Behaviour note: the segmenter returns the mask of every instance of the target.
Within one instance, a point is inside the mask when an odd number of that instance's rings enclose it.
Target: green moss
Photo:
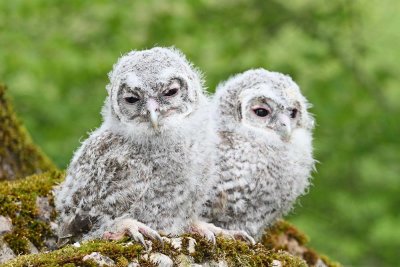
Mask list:
[[[137,259],[143,250],[141,246],[137,244],[132,244],[128,245],[124,243],[101,241],[92,241],[81,244],[83,245],[78,248],[70,245],[58,250],[44,254],[34,254],[21,256],[3,265],[4,267],[7,266],[98,266],[92,262],[82,260],[84,256],[94,252],[98,252],[109,257],[119,264],[126,264],[130,261]]]
[[[268,229],[267,228],[265,232],[261,239],[260,243],[264,245],[267,249],[275,249],[286,251],[292,254],[301,257],[310,266],[315,266],[319,260],[322,260],[327,266],[332,267],[336,267],[341,266],[340,264],[332,261],[327,257],[319,254],[306,246],[309,241],[308,237],[304,234],[299,231],[291,224],[285,221],[280,220]]]
[[[54,165],[44,154],[39,148],[34,145],[28,133],[16,116],[14,112],[11,104],[5,95],[6,87],[0,84],[0,156],[2,163],[0,166],[0,180],[8,180],[15,179],[36,173],[40,173],[56,169]]]
[[[44,243],[45,238],[53,237],[49,224],[38,219],[38,211],[36,205],[36,197],[51,197],[51,191],[53,186],[62,180],[64,176],[61,172],[54,171],[52,172],[30,176],[20,180],[12,181],[4,181],[0,183],[0,215],[11,218],[13,226],[12,232],[5,235],[4,239],[16,254],[25,254],[29,252],[28,244],[28,240],[34,244],[39,249],[44,248]]]
[[[303,260],[297,257],[282,251],[272,249],[268,249],[261,244],[257,244],[254,246],[249,246],[248,244],[241,241],[237,241],[218,237],[217,240],[217,245],[215,249],[215,253],[213,255],[214,259],[217,255],[217,259],[225,259],[229,266],[272,266],[273,260],[277,260],[281,262],[283,266],[307,266]]]
[[[299,244],[300,245],[304,245],[308,243],[309,241],[308,237],[304,234],[299,231],[292,225],[288,222],[281,220],[280,220],[265,231],[264,235],[262,236],[261,243],[268,248],[274,248],[278,245],[280,236],[284,235],[291,239],[295,239]]]
[[[189,256],[197,263],[225,260],[229,266],[271,266],[274,260],[280,261],[283,266],[313,266],[320,259],[329,266],[340,266],[336,263],[332,263],[326,256],[320,256],[312,250],[304,247],[308,241],[307,237],[290,224],[284,221],[280,221],[265,232],[260,243],[254,246],[249,245],[244,242],[218,237],[215,246],[199,235],[186,234],[182,235],[182,250],[178,251],[167,242],[163,245],[158,242],[153,242],[152,251],[162,253],[168,256],[176,262],[181,254]],[[38,210],[36,206],[36,197],[47,197],[52,201],[51,191],[54,186],[63,180],[64,176],[63,172],[50,172],[42,174],[33,175],[20,180],[0,182],[0,215],[12,218],[13,231],[3,237],[13,251],[17,254],[29,254],[29,242],[33,243],[38,249],[45,249],[44,240],[53,236],[48,222],[41,221],[38,217]],[[115,261],[117,266],[125,266],[133,260],[138,260],[141,266],[155,266],[150,261],[142,258],[143,249],[140,245],[127,243],[128,239],[119,242],[93,241],[84,243],[80,248],[68,246],[58,250],[43,254],[21,256],[9,262],[4,266],[95,266],[94,262],[82,260],[84,256],[93,252],[99,252]],[[290,255],[291,250],[285,241],[295,240],[302,250],[301,255]],[[188,252],[189,238],[196,239],[196,246],[194,254]],[[51,217],[57,217],[54,212]]]
[[[320,259],[330,266],[340,266],[335,263],[330,262],[328,258],[319,255],[312,250],[304,247],[308,240],[306,236],[298,231],[295,227],[285,221],[280,221],[269,229],[264,235],[261,243],[252,246],[244,242],[218,237],[215,246],[199,235],[189,234],[182,235],[182,251],[176,250],[168,241],[163,244],[153,241],[152,252],[162,253],[168,256],[175,262],[179,262],[179,257],[183,254],[190,257],[194,263],[200,263],[224,260],[231,266],[271,266],[274,260],[280,261],[283,266],[313,266]],[[10,217],[13,224],[13,231],[3,237],[15,254],[27,254],[29,250],[29,242],[33,243],[38,249],[45,249],[44,240],[52,236],[48,222],[41,221],[38,217],[38,210],[36,206],[36,197],[47,197],[52,199],[51,191],[54,186],[63,180],[64,174],[60,172],[50,172],[42,174],[33,175],[21,180],[0,182],[0,215]],[[126,238],[120,242],[109,242],[101,240],[86,242],[79,248],[68,246],[55,251],[33,255],[20,256],[3,266],[95,266],[93,262],[82,260],[84,256],[93,252],[98,252],[113,259],[117,266],[125,266],[133,260],[139,261],[141,266],[155,266],[150,261],[140,257],[145,253],[139,244],[126,243],[130,240]],[[290,250],[282,240],[295,240],[302,249],[303,253],[294,255],[289,254]],[[188,252],[189,238],[195,239],[196,245],[194,254]]]
[[[189,256],[193,256],[195,262],[200,264],[205,262],[216,261],[223,259],[227,262],[229,266],[271,266],[273,260],[278,260],[282,262],[282,266],[306,266],[305,262],[299,258],[282,251],[278,251],[268,250],[260,244],[251,247],[240,241],[229,240],[219,237],[215,246],[213,246],[203,238],[196,235],[191,236],[197,241],[196,251],[201,251],[203,257],[199,258],[184,251],[180,252],[171,247],[163,247],[153,246],[152,252],[160,252],[174,259],[180,254],[183,253]],[[154,266],[154,264],[140,257],[144,252],[141,245],[122,242],[110,242],[98,240],[83,243],[79,249],[73,246],[67,246],[59,250],[44,254],[38,254],[21,256],[7,263],[3,266],[95,266],[93,262],[89,261],[84,262],[83,257],[93,252],[98,252],[114,260],[117,266],[125,266],[132,261],[137,260],[141,266]]]
[[[205,239],[198,235],[192,234],[186,234],[182,235],[183,239],[182,242],[183,252],[188,255],[192,256],[197,263],[211,260],[215,260],[214,249],[215,249],[213,245]],[[187,238],[194,238],[196,241],[196,251],[193,253],[191,255],[187,249],[189,245],[189,239]]]

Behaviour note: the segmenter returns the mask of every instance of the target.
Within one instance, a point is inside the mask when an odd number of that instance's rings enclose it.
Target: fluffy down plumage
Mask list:
[[[109,75],[108,95],[102,111],[103,121],[102,125],[90,135],[76,152],[68,168],[66,180],[56,192],[56,207],[59,213],[59,238],[76,240],[101,237],[106,231],[125,231],[124,227],[129,224],[144,235],[152,230],[141,225],[174,234],[178,234],[187,229],[191,221],[196,220],[200,205],[211,178],[209,174],[213,159],[211,151],[215,140],[208,116],[209,102],[204,90],[201,75],[177,49],[156,47],[152,49],[141,51],[133,51],[121,57],[115,65]]]
[[[299,196],[305,193],[309,185],[310,174],[314,167],[314,160],[312,156],[312,131],[314,120],[307,111],[309,104],[300,91],[296,83],[288,76],[279,73],[267,71],[263,69],[254,69],[237,75],[218,86],[214,99],[214,109],[213,114],[220,140],[217,149],[217,172],[219,177],[210,194],[205,206],[204,215],[208,220],[218,226],[229,229],[239,229],[244,230],[254,237],[259,238],[264,228],[289,211]]]

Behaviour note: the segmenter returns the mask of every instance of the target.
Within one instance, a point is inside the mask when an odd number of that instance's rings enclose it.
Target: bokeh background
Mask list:
[[[174,45],[183,51],[205,74],[208,88],[212,92],[218,83],[233,74],[250,68],[261,67],[291,75],[314,106],[312,110],[317,120],[315,132],[315,156],[319,161],[309,194],[302,198],[289,220],[310,236],[313,247],[348,266],[395,266],[399,263],[400,241],[400,119],[400,0],[338,0],[334,1],[302,0],[283,1],[275,0],[121,1],[92,1],[14,0],[0,2],[0,82],[7,84],[16,108],[35,140],[62,169],[66,167],[73,152],[90,131],[101,123],[99,112],[106,94],[107,74],[118,57],[129,50]]]

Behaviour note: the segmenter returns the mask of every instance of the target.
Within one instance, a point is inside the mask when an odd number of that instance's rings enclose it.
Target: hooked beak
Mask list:
[[[147,103],[146,106],[149,113],[150,119],[152,125],[155,130],[158,130],[158,125],[159,105],[154,99],[150,98]]]
[[[291,130],[291,124],[290,119],[287,115],[283,114],[279,114],[277,117],[277,128],[278,132],[282,135],[285,140],[287,140],[290,138]]]

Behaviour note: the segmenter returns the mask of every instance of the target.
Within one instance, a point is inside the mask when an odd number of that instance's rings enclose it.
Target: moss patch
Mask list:
[[[286,221],[280,220],[269,228],[265,230],[265,232],[261,239],[261,243],[268,248],[276,248],[281,245],[280,237],[285,236],[289,239],[293,239],[297,241],[299,245],[303,246],[309,242],[308,237],[304,234],[297,230],[293,225]],[[280,249],[286,249],[283,245]]]
[[[305,262],[300,258],[289,254],[289,253],[279,250],[268,249],[261,244],[257,244],[254,246],[250,246],[244,242],[221,238],[217,238],[217,245],[215,249],[215,254],[213,254],[214,259],[217,255],[217,260],[222,258],[226,260],[229,266],[272,266],[273,261],[277,260],[281,262],[282,266],[307,266]]]
[[[226,261],[229,266],[271,266],[274,260],[279,260],[283,266],[306,266],[305,262],[299,258],[282,251],[277,251],[269,250],[260,244],[251,247],[240,241],[229,240],[222,238],[217,238],[217,244],[213,246],[201,237],[197,235],[190,236],[195,239],[197,243],[196,248],[197,252],[190,255],[187,251],[183,250],[180,252],[170,246],[166,247],[154,246],[152,252],[160,252],[172,258],[175,262],[178,255],[184,254],[193,258],[195,263],[200,264],[206,262],[222,260]],[[40,254],[21,256],[3,265],[6,266],[66,266],[95,266],[91,261],[83,261],[83,257],[93,252],[99,252],[115,261],[117,266],[127,266],[128,262],[138,261],[141,266],[155,266],[151,262],[141,257],[145,252],[141,246],[136,244],[121,242],[110,242],[97,240],[83,243],[79,248],[69,245],[59,250],[44,254]],[[201,253],[202,257],[198,257]]]
[[[157,252],[167,255],[176,263],[180,261],[183,255],[189,258],[192,263],[217,262],[223,259],[230,266],[272,266],[274,260],[281,262],[282,266],[314,266],[317,262],[322,260],[327,266],[340,266],[330,261],[327,257],[321,256],[305,246],[308,241],[307,237],[290,224],[284,221],[280,221],[265,232],[261,242],[253,246],[244,242],[218,237],[215,246],[198,235],[186,234],[182,235],[182,249],[178,250],[166,241],[164,245],[153,241],[152,252]],[[33,243],[38,249],[46,250],[45,239],[53,237],[49,223],[40,219],[36,202],[37,197],[47,197],[52,199],[51,191],[53,187],[64,179],[64,174],[60,172],[50,172],[42,174],[33,175],[21,180],[0,182],[0,215],[11,218],[13,226],[13,231],[3,237],[13,251],[17,254],[29,254],[29,242]],[[90,261],[83,261],[83,257],[93,252],[98,252],[114,260],[117,266],[125,266],[135,260],[139,262],[141,266],[155,266],[143,257],[144,251],[141,245],[134,243],[128,243],[129,239],[127,238],[120,242],[109,242],[100,240],[83,243],[79,248],[70,245],[55,251],[44,253],[20,256],[4,265],[9,266],[96,266]],[[190,237],[196,240],[195,252],[190,254],[188,247]],[[52,217],[54,219],[56,215],[54,213]]]
[[[16,254],[24,254],[29,253],[29,241],[35,245],[39,249],[44,248],[44,240],[53,235],[50,229],[49,223],[43,221],[38,218],[38,210],[36,206],[36,197],[48,197],[52,199],[51,191],[53,186],[62,180],[65,176],[60,172],[54,171],[52,172],[30,176],[24,179],[13,181],[4,181],[0,183],[0,215],[11,218],[13,226],[12,232],[4,235],[4,239]]]
[[[138,258],[144,248],[137,244],[130,244],[128,245],[123,243],[100,241],[91,241],[82,244],[82,246],[78,248],[70,245],[58,250],[44,254],[36,254],[21,256],[3,265],[4,266],[97,266],[90,261],[84,261],[82,260],[84,256],[93,252],[98,252],[109,257],[119,264],[119,266],[126,266],[128,262]]]
[[[0,156],[1,160],[0,169],[0,180],[6,180],[15,179],[29,175],[46,171],[55,170],[55,166],[42,152],[39,148],[34,145],[27,131],[22,125],[14,113],[12,106],[10,102],[5,95],[6,87],[0,84]]]
[[[281,220],[268,229],[267,228],[265,232],[261,239],[260,243],[264,245],[267,249],[276,250],[281,250],[286,251],[293,255],[303,258],[309,266],[315,266],[320,260],[329,267],[337,267],[341,266],[339,263],[331,261],[329,258],[323,255],[320,255],[311,249],[306,246],[309,240],[307,236],[299,231],[291,224],[285,221]]]

